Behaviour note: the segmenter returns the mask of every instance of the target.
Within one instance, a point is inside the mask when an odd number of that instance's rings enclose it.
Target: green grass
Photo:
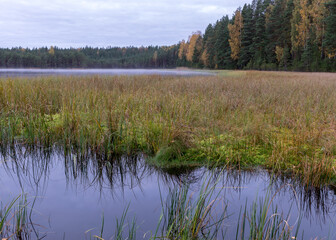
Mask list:
[[[205,180],[199,192],[193,193],[191,194],[188,186],[177,187],[170,191],[163,207],[164,225],[162,236],[167,239],[217,239],[220,235],[224,221],[227,217],[226,213],[227,211],[226,207],[217,212],[215,211],[217,206],[222,199],[220,197],[221,190],[217,182],[213,182],[209,180]]]
[[[32,234],[35,233],[35,238],[41,239],[46,236],[39,236],[39,234],[36,230],[31,220],[34,204],[27,201],[27,195],[21,195],[11,201],[6,205],[1,204],[0,213],[0,237],[3,239],[16,239],[21,240],[28,239],[32,239]]]
[[[27,79],[0,79],[0,151],[5,154],[10,146],[19,146],[45,148],[61,147],[66,154],[74,151],[84,157],[94,153],[103,160],[112,158],[119,155],[145,153],[150,163],[163,167],[211,165],[222,164],[229,167],[244,168],[264,167],[278,173],[285,173],[301,179],[304,184],[318,186],[336,182],[335,164],[336,154],[336,121],[336,75],[332,74],[260,72],[240,72],[223,71],[217,76],[184,77],[164,76],[135,76],[43,77]]]
[[[248,204],[246,203],[244,210],[240,212],[240,217],[237,226],[236,240],[250,239],[257,240],[281,240],[298,239],[301,219],[302,216],[298,216],[294,225],[289,224],[291,209],[289,210],[287,214],[283,212],[279,212],[277,206],[273,206],[273,198],[276,196],[271,196],[269,191],[263,198],[257,199],[251,203],[250,210]]]

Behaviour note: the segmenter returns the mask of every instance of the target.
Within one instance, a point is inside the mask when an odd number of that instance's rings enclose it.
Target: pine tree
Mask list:
[[[216,53],[215,60],[216,67],[219,69],[229,69],[233,67],[232,65],[233,65],[231,57],[231,51],[229,43],[229,34],[228,25],[230,21],[228,16],[226,16],[216,23],[215,28],[215,34],[216,38],[215,49]]]
[[[216,41],[214,27],[210,24],[209,24],[205,31],[203,38],[203,51],[201,52],[206,53],[201,55],[203,56],[202,58],[205,66],[209,68],[214,68],[215,66],[215,45]]]
[[[268,6],[269,6],[270,0],[266,0],[264,3],[262,0],[258,0],[256,4],[256,7],[254,15],[255,21],[255,35],[253,40],[254,44],[253,48],[254,47],[255,51],[253,60],[254,64],[254,68],[260,68],[262,64],[265,60],[265,49],[267,42],[266,30],[265,28],[266,22],[266,18],[265,13]]]
[[[325,19],[326,25],[326,29],[325,38],[323,43],[326,49],[329,58],[335,58],[336,56],[336,0],[333,0],[326,4],[326,5],[329,11],[328,17]]]
[[[203,42],[203,39],[201,34],[199,31],[199,35],[196,41],[194,48],[192,59],[192,63],[194,67],[199,67],[201,66],[200,63],[201,54]]]
[[[243,27],[241,39],[241,46],[240,57],[238,63],[241,68],[243,68],[251,61],[254,54],[253,44],[254,34],[253,12],[251,5],[246,5],[245,3],[243,10],[242,9]]]

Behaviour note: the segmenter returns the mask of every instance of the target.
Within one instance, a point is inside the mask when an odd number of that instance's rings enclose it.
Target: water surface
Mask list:
[[[21,150],[17,153],[13,153],[9,156],[2,157],[0,168],[0,199],[5,204],[23,192],[27,194],[28,199],[31,203],[36,199],[33,214],[33,222],[43,227],[37,227],[41,237],[46,234],[46,239],[90,239],[90,235],[99,234],[103,214],[105,223],[104,232],[105,240],[113,236],[116,217],[120,218],[124,210],[129,206],[128,215],[129,219],[136,217],[139,227],[137,231],[139,240],[156,229],[161,214],[162,204],[161,199],[165,200],[170,190],[175,186],[190,185],[190,194],[199,190],[205,179],[210,176],[215,176],[219,177],[218,191],[221,191],[216,211],[221,212],[227,205],[227,218],[223,227],[226,232],[226,239],[234,239],[239,211],[246,203],[250,205],[256,198],[263,197],[269,190],[274,198],[273,204],[279,206],[279,212],[290,213],[290,223],[295,224],[299,216],[302,216],[300,229],[304,231],[304,239],[333,236],[329,239],[334,239],[336,201],[334,189],[330,188],[320,189],[303,187],[284,177],[273,179],[267,171],[262,170],[251,172],[225,171],[218,169],[199,168],[195,169],[177,169],[163,170],[147,165],[143,156],[123,157],[107,161],[101,161],[97,159],[79,159],[75,154],[65,157],[60,153],[27,152]],[[32,234],[33,239],[37,237]]]
[[[120,75],[162,75],[185,76],[200,76],[204,75],[205,76],[212,75],[211,73],[203,71],[184,70],[174,69],[0,69],[0,77],[24,77],[47,76],[72,76],[95,75],[107,75],[111,76]]]

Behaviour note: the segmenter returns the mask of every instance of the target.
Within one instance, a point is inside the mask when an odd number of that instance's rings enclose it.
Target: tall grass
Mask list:
[[[166,239],[217,239],[219,233],[221,233],[223,223],[227,216],[226,205],[222,206],[223,208],[218,211],[219,206],[216,206],[221,202],[220,193],[222,192],[219,188],[220,188],[216,182],[214,183],[209,180],[204,182],[199,192],[192,194],[190,192],[188,186],[179,187],[171,190],[164,206],[163,207],[163,211],[165,230],[162,234]]]
[[[299,239],[304,234],[300,229],[301,216],[290,216],[291,209],[286,213],[279,211],[277,206],[273,202],[277,192],[272,196],[270,191],[264,196],[254,201],[250,205],[246,202],[245,206],[240,212],[235,226],[229,226],[225,223],[230,219],[230,204],[225,202],[219,183],[210,178],[206,178],[203,183],[199,191],[194,192],[186,185],[171,189],[166,199],[162,201],[162,214],[158,220],[157,229],[153,232],[150,231],[142,236],[138,235],[139,239],[148,239],[152,240],[165,239],[183,239],[187,240],[192,239],[196,240],[227,239],[246,240],[244,239],[259,240],[286,240]],[[137,222],[135,217],[131,221],[127,221],[129,205],[128,205],[119,219],[117,217],[115,232],[113,239],[123,240],[124,239],[137,239],[137,230],[142,227]],[[98,239],[104,239],[102,231],[100,236],[94,236]],[[227,230],[231,227],[230,235],[227,235]],[[297,219],[290,219],[294,217]],[[235,228],[236,234],[234,232]]]
[[[42,239],[46,236],[41,236],[36,230],[33,225],[31,217],[33,209],[34,204],[30,204],[27,200],[27,196],[23,194],[14,199],[4,206],[1,203],[0,214],[0,237],[3,239],[15,239],[22,240],[35,238],[33,239]],[[32,235],[34,232],[34,238]]]
[[[336,74],[254,72],[238,72],[224,76],[191,77],[157,76],[101,76],[79,77],[43,77],[28,79],[1,79],[0,84],[0,150],[5,153],[9,147],[16,144],[43,148],[62,147],[65,153],[76,152],[84,157],[90,153],[96,154],[102,159],[109,159],[116,155],[126,154],[143,153],[153,156],[152,162],[161,166],[198,165],[210,162],[215,163],[219,162],[239,168],[249,168],[259,165],[277,172],[288,173],[298,177],[307,185],[327,184],[336,181],[335,164],[336,146],[335,133],[336,97]]]
[[[250,210],[248,210],[247,202],[244,209],[240,214],[239,221],[237,225],[237,229],[236,240],[250,239],[257,240],[283,240],[298,239],[299,233],[300,224],[300,220],[301,216],[294,216],[297,218],[295,224],[293,225],[290,224],[290,214],[291,210],[290,209],[286,215],[282,212],[278,212],[278,207],[273,205],[272,203],[275,196],[271,197],[268,192],[264,197],[259,199],[252,202]]]

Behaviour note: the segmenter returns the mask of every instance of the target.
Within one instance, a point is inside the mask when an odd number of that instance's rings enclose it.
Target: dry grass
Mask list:
[[[252,71],[248,72],[236,72],[207,77],[137,76],[102,77],[51,77],[28,79],[4,79],[0,81],[0,120],[1,130],[0,137],[2,152],[10,144],[26,144],[48,147],[57,145],[69,150],[75,150],[85,154],[89,151],[94,152],[105,158],[115,154],[143,152],[156,156],[152,161],[159,161],[165,164],[199,164],[220,162],[240,167],[249,167],[259,165],[281,172],[289,172],[301,178],[305,183],[314,185],[329,183],[335,180],[336,132],[336,75],[331,73],[308,73],[262,72]]]

